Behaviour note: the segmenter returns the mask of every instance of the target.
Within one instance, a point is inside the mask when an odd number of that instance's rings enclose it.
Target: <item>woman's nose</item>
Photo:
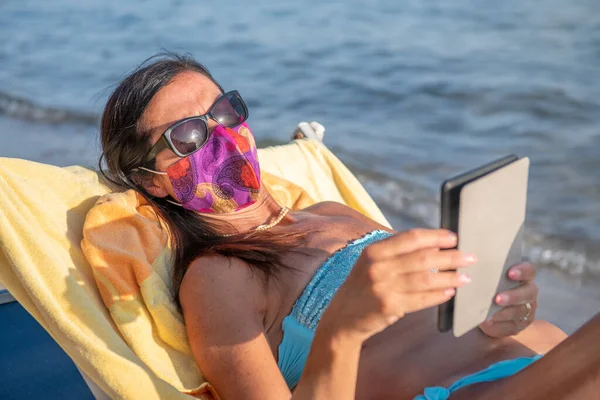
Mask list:
[[[208,119],[207,124],[209,132],[212,132],[219,124],[219,122],[214,119],[210,118],[212,119]]]

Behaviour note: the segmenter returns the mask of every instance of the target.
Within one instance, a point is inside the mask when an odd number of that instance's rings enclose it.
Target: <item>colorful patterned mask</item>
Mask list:
[[[189,210],[206,213],[227,213],[239,210],[252,204],[257,200],[261,182],[257,151],[253,135],[247,124],[244,123],[234,128],[230,128],[220,125],[216,127],[205,144],[201,149],[171,165],[166,171],[171,182],[177,199],[183,207]]]

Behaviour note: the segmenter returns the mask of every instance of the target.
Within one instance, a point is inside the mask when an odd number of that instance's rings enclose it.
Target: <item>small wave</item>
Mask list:
[[[27,99],[0,92],[0,115],[5,115],[9,117],[33,122],[49,124],[55,124],[74,123],[90,125],[96,125],[99,119],[96,114],[81,112],[72,110],[41,106]]]
[[[538,233],[531,233],[525,237],[526,242],[527,256],[529,260],[537,264],[551,267],[571,276],[582,277],[589,277],[600,279],[600,252],[598,249],[598,244],[584,238],[575,238],[553,237],[542,235]]]
[[[394,181],[376,176],[372,173],[357,173],[357,177],[379,206],[383,207],[397,214],[403,218],[414,221],[417,225],[431,227],[439,226],[440,215],[439,208],[439,203],[431,191],[412,182],[399,180]]]
[[[594,279],[600,279],[600,245],[592,240],[584,238],[571,238],[545,235],[536,230],[534,220],[526,228],[524,248],[525,252],[525,258],[539,266],[556,269],[570,276],[583,277],[590,277]],[[429,189],[408,181],[396,181],[368,172],[356,172],[358,178],[376,202],[380,207],[395,213],[403,219],[414,221],[415,225],[433,228],[439,227],[440,215],[440,203],[435,194]]]

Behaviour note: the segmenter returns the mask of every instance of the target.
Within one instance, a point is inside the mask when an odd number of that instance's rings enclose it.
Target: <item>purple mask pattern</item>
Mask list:
[[[216,127],[202,148],[172,165],[166,171],[171,182],[177,199],[183,207],[189,210],[206,213],[226,213],[236,211],[252,204],[257,200],[261,182],[257,150],[252,132],[246,122],[234,128],[230,128],[220,125]]]

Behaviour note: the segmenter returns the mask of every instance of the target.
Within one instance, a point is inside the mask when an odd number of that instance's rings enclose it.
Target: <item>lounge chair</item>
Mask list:
[[[95,281],[103,276],[92,270],[81,249],[82,228],[88,212],[102,195],[112,196],[112,190],[102,182],[97,172],[81,167],[62,168],[18,159],[0,158],[0,284],[7,289],[0,292],[0,320],[29,323],[20,306],[24,308],[62,349],[58,350],[41,331],[36,338],[46,346],[46,359],[63,357],[61,362],[62,374],[47,376],[51,380],[63,378],[65,383],[55,394],[51,382],[44,387],[44,376],[31,376],[21,381],[32,385],[30,389],[1,384],[9,389],[2,398],[10,398],[18,393],[35,395],[42,387],[45,398],[66,397],[62,387],[68,387],[76,398],[91,397],[64,353],[74,362],[95,398],[140,399],[170,398],[175,399],[218,397],[202,379],[187,376],[185,364],[177,364],[168,340],[163,339],[159,324],[162,318],[181,319],[180,315],[164,316],[165,310],[174,310],[163,295],[161,310],[154,309],[142,298],[138,299],[144,310],[127,324],[118,314],[128,306],[122,295],[117,306],[108,307]],[[321,143],[322,131],[306,123],[293,132],[296,139],[288,144],[259,149],[261,169],[272,177],[265,183],[279,202],[294,208],[301,208],[315,202],[330,200],[345,203],[385,225],[390,225],[355,176]],[[136,335],[157,338],[148,351],[134,343]],[[33,367],[44,358],[27,360]],[[177,351],[185,358],[185,347]],[[165,367],[159,364],[158,360],[171,364]],[[13,335],[13,345],[21,340]],[[164,282],[168,282],[168,277],[162,276]]]

